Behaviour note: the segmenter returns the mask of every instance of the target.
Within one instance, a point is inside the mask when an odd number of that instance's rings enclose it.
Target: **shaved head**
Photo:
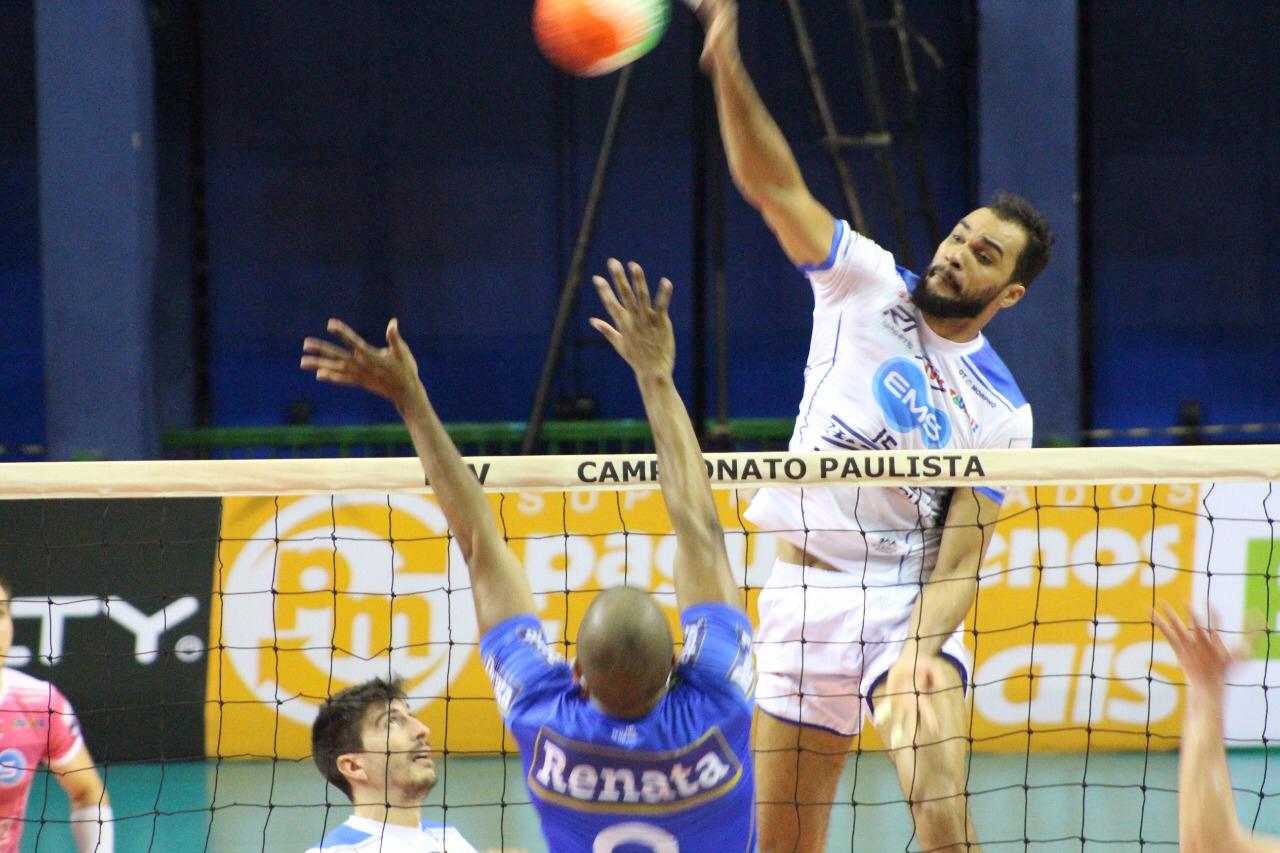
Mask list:
[[[590,605],[579,629],[577,662],[588,691],[607,712],[620,716],[647,713],[665,686],[672,669],[673,640],[669,625],[660,608],[647,593],[628,587],[617,587],[602,592]]]

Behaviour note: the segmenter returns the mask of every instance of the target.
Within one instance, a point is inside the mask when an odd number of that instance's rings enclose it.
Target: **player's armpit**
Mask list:
[[[835,218],[828,209],[811,194],[806,186],[802,184],[795,187],[761,190],[752,199],[790,261],[797,267],[817,267],[828,261],[836,228]]]

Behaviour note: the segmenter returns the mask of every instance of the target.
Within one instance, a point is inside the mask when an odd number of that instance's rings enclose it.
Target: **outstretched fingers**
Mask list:
[[[1160,601],[1152,612],[1152,619],[1158,630],[1174,648],[1175,652],[1186,646],[1186,631],[1180,618],[1168,602]]]
[[[673,289],[673,284],[668,278],[664,277],[660,279],[658,293],[654,303],[655,310],[661,313],[666,313],[671,301]]]
[[[353,355],[348,351],[327,340],[311,337],[304,339],[303,350],[304,354],[300,362],[301,368],[315,372],[318,380],[337,382],[344,375]]]
[[[630,262],[628,265],[633,288],[637,298],[637,301],[641,308],[649,310],[652,306],[650,294],[645,275],[643,270],[636,262]]]
[[[336,318],[330,318],[327,324],[327,330],[349,347],[352,353],[366,352],[371,349],[370,345],[357,333],[341,320]]]
[[[608,268],[613,281],[619,303],[628,310],[635,308],[638,302],[631,283],[621,262],[611,257],[607,263]]]
[[[385,334],[388,350],[393,359],[403,362],[412,361],[412,355],[400,333],[397,318],[392,318],[388,323]]]
[[[605,309],[615,325],[621,324],[622,320],[628,310],[622,305],[607,281],[602,276],[593,276],[593,283]]]
[[[589,321],[590,325],[594,328],[621,354],[622,336],[612,325],[598,318],[592,317]]]

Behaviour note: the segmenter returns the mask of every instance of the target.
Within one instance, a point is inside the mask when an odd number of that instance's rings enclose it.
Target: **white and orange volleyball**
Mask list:
[[[536,0],[533,15],[533,30],[537,44],[545,56],[560,69],[577,76],[595,76],[610,73],[643,56],[659,42],[669,23],[671,15],[671,0]]]

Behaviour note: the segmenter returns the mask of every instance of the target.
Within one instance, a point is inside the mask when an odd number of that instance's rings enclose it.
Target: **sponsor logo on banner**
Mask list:
[[[75,620],[87,620],[105,617],[129,634],[132,640],[132,656],[137,663],[145,666],[155,663],[162,649],[161,637],[198,614],[200,607],[198,598],[193,595],[179,597],[153,613],[137,608],[121,597],[98,598],[90,595],[56,595],[45,598],[15,598],[11,605],[11,616],[18,621],[30,620],[38,624],[38,642],[35,652],[26,645],[15,644],[10,649],[6,662],[9,666],[26,667],[34,661],[53,668],[64,660],[68,622]],[[195,663],[201,660],[205,652],[203,639],[193,634],[183,634],[174,641],[171,649],[176,659],[184,663]]]
[[[257,503],[245,502],[250,517],[232,516],[233,530],[224,529],[223,560],[214,630],[223,661],[222,678],[232,675],[262,707],[276,708],[283,719],[309,727],[321,702],[331,693],[375,677],[402,677],[411,708],[418,710],[434,697],[444,697],[472,653],[478,636],[465,568],[458,552],[448,553],[447,521],[434,501],[415,496],[314,496],[280,503],[279,513],[256,514]]]
[[[1269,518],[1280,518],[1280,494],[1237,486],[1120,486],[1011,488],[982,568],[977,603],[965,627],[973,661],[973,737],[976,750],[1173,749],[1181,723],[1182,679],[1172,651],[1151,626],[1150,609],[1157,600],[1203,612],[1208,598],[1230,632],[1253,623],[1280,628],[1280,550]],[[468,577],[432,496],[386,497],[226,498],[213,598],[206,710],[206,751],[213,755],[309,756],[309,727],[321,700],[332,692],[374,676],[400,675],[437,748],[462,751],[503,749],[504,732],[481,656]],[[490,494],[490,505],[530,581],[549,652],[572,659],[579,622],[596,590],[624,584],[652,591],[678,633],[671,571],[676,546],[659,492],[637,491]],[[736,491],[715,492],[736,580],[749,586],[750,615],[776,554],[773,537],[743,531]],[[1264,641],[1252,644],[1232,681],[1250,686],[1228,696],[1228,730],[1232,737],[1261,738],[1266,712],[1262,681],[1280,678]],[[745,690],[753,670],[744,664],[741,680]],[[697,628],[686,638],[696,655]],[[500,693],[515,689],[498,677]]]
[[[1150,613],[1156,599],[1182,604],[1190,600],[1196,551],[1199,487],[1122,485],[1111,487],[1047,487],[1008,490],[1004,512],[984,561],[977,603],[969,621],[969,642],[974,654],[974,731],[976,749],[1021,751],[1031,749],[1148,748],[1148,734],[1176,735],[1181,720],[1176,657],[1151,626]]]

